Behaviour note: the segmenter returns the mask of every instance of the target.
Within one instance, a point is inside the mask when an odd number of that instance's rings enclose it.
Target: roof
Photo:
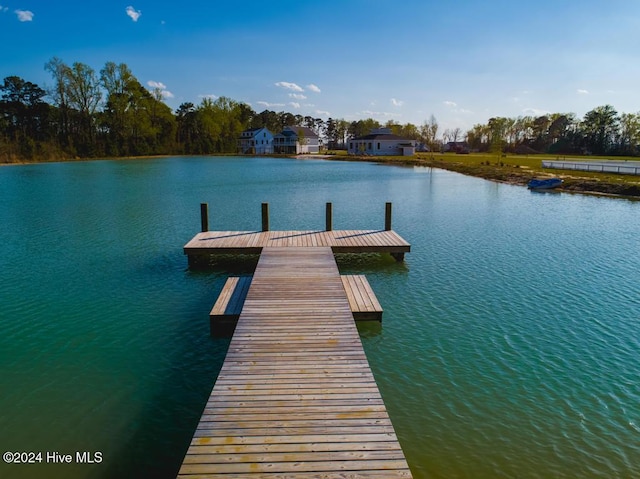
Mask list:
[[[244,130],[241,132],[241,136],[247,133],[254,134],[262,130],[266,130],[267,132],[272,133],[265,127],[260,127],[256,128],[252,128]]]
[[[406,142],[411,140],[407,138],[392,134],[371,134],[359,137],[353,138],[351,140],[382,140],[397,141],[401,141]]]
[[[274,134],[274,138],[278,138],[283,137],[288,138],[293,137],[297,137],[297,134],[293,131],[289,130],[285,130],[275,135]]]
[[[302,132],[302,136],[308,138],[318,138],[318,136],[311,128],[300,126],[286,126],[283,130],[282,134],[286,134],[287,130],[292,132],[299,137]]]

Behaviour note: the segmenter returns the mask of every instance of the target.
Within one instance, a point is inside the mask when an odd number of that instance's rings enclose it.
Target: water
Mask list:
[[[208,333],[208,313],[228,273],[250,271],[252,264],[222,264],[214,271],[190,272],[181,248],[199,229],[199,202],[210,203],[212,229],[257,229],[260,225],[260,202],[270,202],[272,229],[316,229],[324,226],[324,202],[334,202],[334,228],[369,229],[384,225],[384,201],[394,201],[394,228],[413,245],[403,264],[376,256],[340,258],[341,271],[365,273],[385,310],[382,326],[359,326],[363,343],[415,478],[507,478],[640,477],[640,260],[637,253],[640,202],[581,196],[532,193],[521,187],[499,184],[438,170],[310,160],[230,158],[171,158],[155,160],[64,163],[0,167],[0,451],[101,452],[98,464],[43,464],[0,466],[0,478],[53,478],[172,477],[176,474],[228,346],[228,339],[212,339]]]

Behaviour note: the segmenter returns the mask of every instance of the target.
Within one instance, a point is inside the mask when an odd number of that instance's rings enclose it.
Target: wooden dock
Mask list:
[[[402,238],[379,231],[355,232],[206,232],[198,235],[185,246],[185,254],[197,255],[221,252],[246,252],[246,248],[259,248],[261,255],[249,287],[226,358],[179,472],[179,478],[343,478],[408,478],[412,477],[365,355],[352,315],[352,309],[333,255],[337,248],[370,252],[370,248],[405,248],[402,253],[410,250]],[[393,237],[393,244],[384,244],[383,237]]]
[[[260,254],[264,247],[329,247],[335,253],[388,253],[392,255],[398,260],[402,260],[405,253],[410,251],[410,245],[393,230],[332,230],[328,231],[208,231],[199,233],[184,246],[184,253],[189,257],[190,265],[200,257],[216,254]]]
[[[251,276],[243,276],[239,277],[228,277],[215,303],[210,312],[210,328],[212,335],[225,334],[233,329],[242,311],[252,278]],[[346,293],[354,320],[361,321],[382,320],[383,310],[365,275],[340,275]]]
[[[381,321],[383,310],[368,281],[364,275],[341,275],[341,278],[353,316],[356,321],[363,320],[376,320]]]

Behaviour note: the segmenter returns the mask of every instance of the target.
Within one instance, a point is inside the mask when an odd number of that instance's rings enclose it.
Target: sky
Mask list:
[[[636,0],[541,0],[534,2],[491,0],[401,0],[393,1],[368,0],[268,1],[240,0],[181,1],[149,0],[100,1],[0,0],[0,80],[13,74],[47,89],[54,83],[44,64],[55,56],[67,63],[82,62],[99,72],[106,62],[126,63],[140,82],[150,89],[161,87],[166,103],[175,110],[184,102],[200,103],[203,98],[224,96],[249,104],[257,112],[267,109],[323,118],[342,118],[349,121],[367,118],[420,125],[434,115],[442,129],[459,127],[464,131],[495,116],[512,117],[573,112],[579,117],[599,105],[612,104],[620,114],[640,112],[640,2]]]

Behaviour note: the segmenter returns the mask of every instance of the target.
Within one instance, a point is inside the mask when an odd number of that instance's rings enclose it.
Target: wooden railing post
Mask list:
[[[332,217],[333,219],[332,203],[328,202],[326,204],[326,231],[332,231]]]
[[[262,231],[269,231],[269,204],[267,203],[262,203]]]
[[[208,204],[206,203],[201,203],[201,209],[200,207],[201,217],[201,232],[205,232],[209,231],[209,223]]]
[[[386,203],[385,212],[385,230],[389,232],[392,228],[392,205],[391,201]]]

